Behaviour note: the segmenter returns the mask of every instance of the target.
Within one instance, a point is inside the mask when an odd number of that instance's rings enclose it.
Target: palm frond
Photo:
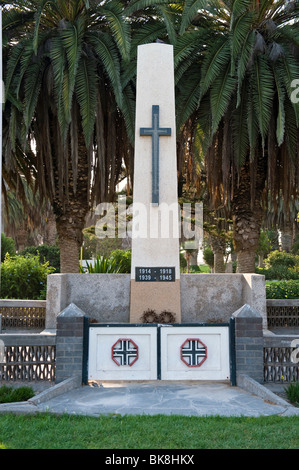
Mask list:
[[[66,89],[68,82],[66,76],[67,72],[66,67],[66,54],[65,50],[63,46],[61,35],[57,35],[51,39],[51,46],[49,55],[51,60],[51,66],[53,70],[54,92],[53,94],[56,101],[58,119],[60,124],[61,129],[61,133],[64,141],[66,139],[66,135],[69,123],[69,116],[66,115],[63,97],[63,89],[67,96],[66,100],[67,104],[69,101],[69,97],[68,93]]]
[[[212,132],[213,134],[217,131],[219,123],[222,117],[225,113],[227,109],[236,85],[236,81],[234,77],[231,76],[231,65],[229,61],[226,66],[226,70],[223,71],[221,76],[215,79],[211,88],[210,95],[211,102],[212,122]]]
[[[247,120],[248,134],[250,150],[250,159],[253,160],[255,153],[256,148],[258,144],[259,129],[259,125],[258,118],[253,102],[254,101],[253,97],[252,84],[250,83],[249,97],[248,102],[248,113]]]
[[[178,66],[186,60],[192,59],[194,62],[206,38],[209,33],[204,29],[197,29],[199,30],[189,32],[183,35],[179,36],[174,47],[174,65],[176,73],[176,79],[180,78],[178,75]]]
[[[97,78],[95,61],[93,59],[82,56],[80,59],[75,87],[77,98],[79,105],[82,122],[82,126],[86,144],[88,148],[91,142],[91,138],[94,128],[97,93]]]
[[[294,44],[298,49],[299,47],[299,30],[298,25],[291,24],[287,24],[280,28],[279,28],[273,36],[274,38],[281,41],[282,39],[286,41],[286,44]]]
[[[157,38],[164,38],[166,33],[166,29],[164,23],[157,20],[156,18],[155,20],[149,19],[148,21],[135,29],[132,29],[131,44],[131,59],[135,58],[137,54],[137,48],[139,45],[146,44],[154,42]],[[130,65],[126,64],[126,67]]]
[[[244,57],[244,49],[247,50],[249,49],[247,45],[250,34],[252,30],[253,11],[244,11],[241,15],[237,17],[232,25],[231,29],[230,38],[231,45],[232,63],[232,72],[234,72],[234,67],[237,59],[239,55]]]
[[[11,35],[11,34],[15,35],[22,34],[21,32],[25,25],[32,23],[33,17],[34,19],[35,12],[29,10],[27,11],[23,11],[16,7],[15,2],[11,2],[11,5],[3,7],[2,12],[2,18],[3,42],[6,43],[6,38],[8,34]]]
[[[166,27],[167,33],[171,44],[175,45],[177,37],[173,11],[171,9],[169,5],[166,6],[162,5],[163,6],[158,6],[156,7],[158,12],[159,12],[163,19],[164,23]]]
[[[200,68],[198,64],[193,64],[193,66],[189,68],[188,73],[181,78],[183,84],[177,83],[177,89],[178,89],[176,102],[177,116],[177,128],[179,129],[197,109],[199,104],[201,87],[200,89]]]
[[[157,5],[166,5],[169,3],[168,0],[154,0],[156,1],[150,0],[132,0],[125,9],[124,12],[125,17],[130,16],[133,14],[141,10],[144,10],[149,7],[154,7]]]
[[[122,113],[123,114],[129,139],[132,145],[134,145],[135,131],[135,95],[131,87],[128,84],[123,90]]]
[[[285,127],[285,110],[284,106],[285,96],[285,90],[283,86],[283,82],[281,74],[281,69],[274,66],[273,69],[273,74],[275,83],[275,87],[277,95],[278,106],[277,117],[276,137],[278,145],[280,147],[284,139]]]
[[[239,56],[237,62],[237,73],[238,85],[237,98],[237,102],[236,106],[238,107],[240,103],[240,92],[245,75],[247,70],[249,69],[253,54],[253,48],[255,37],[254,31],[252,31],[244,42],[240,51]]]
[[[259,124],[259,128],[263,142],[265,138],[273,109],[274,83],[273,75],[266,58],[262,56],[256,57],[253,65],[251,78],[252,82],[252,91],[253,105],[255,109]]]
[[[46,61],[42,60],[37,62],[33,62],[27,69],[25,76],[25,91],[24,104],[25,102],[24,111],[24,119],[26,128],[26,132],[28,130],[34,114],[36,106],[38,100],[42,82],[43,68]]]
[[[285,139],[287,148],[287,152],[291,161],[298,163],[298,127],[294,104],[286,97],[285,104],[285,108],[286,120],[287,124],[285,127]]]
[[[21,58],[23,57],[24,51],[24,45],[22,44],[18,44],[11,50],[10,55],[7,64],[5,82],[5,88],[6,94],[10,92],[11,84],[13,78],[19,77],[20,73],[18,69],[20,68]]]
[[[33,38],[33,50],[36,55],[37,53],[37,51],[39,39],[39,29],[42,15],[44,7],[48,2],[50,0],[42,0],[39,5],[37,10],[35,14],[35,24]]]
[[[294,90],[293,85],[295,80],[297,80],[299,76],[299,65],[298,61],[294,60],[294,56],[287,51],[286,50],[284,55],[281,59],[279,65],[282,68],[281,75],[286,92],[290,100],[292,101],[292,94]],[[293,103],[294,110],[296,118],[297,126],[299,126],[299,107],[298,103]]]
[[[245,82],[242,87],[240,94],[240,104],[237,108],[233,110],[232,117],[233,138],[234,156],[234,161],[238,169],[243,165],[248,154],[249,148],[248,123],[248,86],[246,82]]]
[[[207,91],[213,82],[217,77],[221,76],[227,65],[230,61],[230,46],[229,42],[220,37],[214,41],[214,45],[208,50],[203,60],[202,67],[201,94],[202,97]]]
[[[231,30],[233,29],[232,25],[238,17],[242,16],[245,12],[249,12],[250,8],[252,4],[252,0],[233,0],[231,3]]]
[[[68,23],[66,27],[61,32],[62,44],[66,52],[67,64],[67,72],[64,76],[64,88],[66,92],[64,96],[64,109],[67,122],[70,122],[71,118],[71,107],[78,65],[82,50],[82,45],[84,29],[84,19],[80,16],[74,24]]]
[[[120,52],[124,60],[127,61],[129,60],[130,47],[129,32],[129,23],[125,20],[122,6],[120,3],[112,2],[106,2],[101,8],[102,12],[106,17],[108,21],[115,40],[118,46]]]
[[[186,0],[182,14],[180,30],[179,32],[181,36],[185,31],[191,22],[191,20],[195,17],[199,10],[203,10],[204,9],[208,6],[206,1],[204,0]]]
[[[122,103],[122,87],[120,77],[120,62],[116,46],[111,36],[105,33],[99,34],[95,34],[91,32],[86,34],[86,39],[88,39],[93,46],[96,53],[102,62],[105,70],[112,84],[116,99],[119,106],[121,107]]]

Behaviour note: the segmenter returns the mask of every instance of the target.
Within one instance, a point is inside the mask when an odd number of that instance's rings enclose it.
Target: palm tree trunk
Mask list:
[[[237,256],[237,272],[240,273],[254,273],[255,271],[255,250],[250,251],[246,249],[238,251]]]
[[[57,233],[55,217],[52,210],[53,209],[49,209],[47,214],[46,225],[42,234],[43,236],[43,243],[46,244],[51,245],[55,245],[56,243]]]
[[[85,217],[87,212],[83,210],[79,214],[75,209],[74,211],[68,210],[66,214],[56,217],[56,224],[58,236],[58,243],[60,250],[60,273],[79,273],[79,257],[80,247],[82,246],[83,238],[83,229],[85,225]]]
[[[265,169],[262,155],[257,166],[254,184],[250,172],[250,166],[248,162],[243,166],[240,172],[239,184],[234,190],[234,195],[232,204],[233,222],[233,242],[235,251],[237,255],[237,273],[255,273],[255,260],[258,247],[261,226],[264,213],[262,207],[262,199],[265,183]],[[251,193],[254,196],[251,198]],[[255,187],[252,187],[253,183]]]
[[[225,240],[221,235],[217,236],[213,235],[209,236],[211,245],[214,255],[214,272],[217,273],[225,273],[225,265],[224,260],[226,244]]]
[[[68,192],[62,196],[59,190],[59,185],[56,183],[56,196],[53,205],[53,210],[55,215],[58,238],[58,243],[60,250],[60,273],[79,273],[80,269],[79,264],[79,253],[83,240],[83,230],[85,226],[86,217],[89,211],[88,182],[88,152],[85,145],[84,137],[82,132],[78,132],[78,151],[77,180],[76,191],[73,190],[73,175],[70,150],[69,151]]]
[[[225,273],[224,254],[224,252],[220,251],[214,251],[214,272],[217,273]]]
[[[60,269],[61,273],[79,273],[79,244],[76,240],[59,237],[60,259]]]
[[[293,230],[292,223],[287,221],[281,229],[281,250],[283,251],[290,252],[291,250],[293,238]]]
[[[27,245],[28,234],[27,225],[26,221],[25,221],[18,227],[16,237],[16,243],[18,251],[24,250]]]
[[[261,217],[255,217],[254,213],[248,208],[246,212],[239,214],[235,214],[233,218],[234,224],[234,229],[233,238],[234,246],[237,256],[237,273],[255,273],[255,263],[256,253],[258,246],[260,233],[261,223],[262,222]]]

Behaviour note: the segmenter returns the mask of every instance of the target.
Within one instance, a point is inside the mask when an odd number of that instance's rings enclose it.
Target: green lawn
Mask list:
[[[0,415],[0,449],[299,449],[299,416],[285,417],[274,416],[254,418],[200,417],[168,416],[161,415],[155,416],[127,416],[113,415],[96,418],[71,415],[52,415],[47,413],[36,415],[18,415],[6,414]]]

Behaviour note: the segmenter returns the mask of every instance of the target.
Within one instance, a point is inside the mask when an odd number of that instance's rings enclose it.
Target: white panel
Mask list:
[[[91,327],[89,331],[89,348],[88,371],[88,380],[153,380],[157,379],[157,328],[153,327],[110,327]],[[118,365],[112,357],[112,348],[118,340],[129,339],[138,347],[138,357],[132,365]]]
[[[161,327],[161,380],[229,380],[230,376],[229,355],[229,335],[227,327],[213,327]],[[206,346],[206,358],[200,366],[189,366],[181,359],[181,347],[189,339],[193,340],[198,339]]]

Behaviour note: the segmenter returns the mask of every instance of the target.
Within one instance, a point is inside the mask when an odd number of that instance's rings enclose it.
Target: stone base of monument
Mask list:
[[[266,308],[264,276],[234,274],[212,275],[182,275],[180,282],[181,302],[181,322],[163,324],[158,322],[148,323],[130,323],[130,275],[96,274],[58,274],[48,276],[47,320],[46,329],[56,329],[57,346],[56,369],[56,382],[82,373],[82,382],[102,380],[227,380],[235,385],[237,374],[247,374],[259,382],[263,381],[263,325],[266,329]],[[148,292],[145,298],[150,299]],[[169,282],[167,286],[176,284]]]
[[[169,318],[170,322],[181,322],[181,312],[180,307],[181,303],[180,296],[180,280],[175,280],[174,282],[164,283],[154,282],[142,283],[131,280],[130,313],[130,323],[146,323],[155,321],[163,323]]]
[[[263,320],[263,329],[267,328],[265,281],[264,276],[255,274],[181,274],[180,283],[180,292],[175,291],[176,296],[180,295],[181,318],[177,317],[176,322],[190,323],[207,322],[227,322],[235,311],[247,304],[259,312]],[[47,287],[46,330],[55,330],[57,317],[69,304],[74,303],[79,307],[92,322],[105,323],[130,323],[130,304],[131,278],[130,274],[66,274],[53,274],[48,276]],[[139,311],[135,311],[135,323],[144,323],[142,318],[145,309],[149,309],[154,303],[148,304],[149,300],[155,303],[155,292],[152,290],[153,295],[149,296],[149,283],[140,283],[140,289],[145,289],[140,294],[146,291],[145,300]],[[171,298],[169,289],[176,283],[165,283],[167,303],[166,307],[169,312],[171,308]],[[155,313],[160,314],[160,306]],[[150,283],[151,287],[156,283]],[[160,304],[163,309],[164,304]]]

